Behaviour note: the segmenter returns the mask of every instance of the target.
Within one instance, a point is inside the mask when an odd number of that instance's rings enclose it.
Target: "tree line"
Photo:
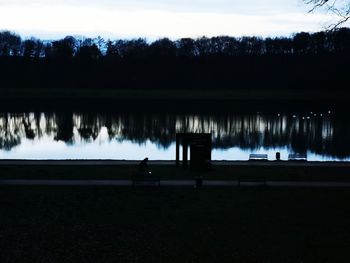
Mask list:
[[[44,41],[33,38],[24,40],[17,34],[7,31],[0,32],[0,89],[31,89],[35,88],[56,89],[93,89],[181,90],[264,90],[274,97],[274,90],[307,90],[320,91],[347,90],[348,63],[350,54],[350,29],[342,28],[329,32],[307,33],[299,33],[289,38],[285,37],[268,38],[250,37],[237,38],[225,36],[208,38],[204,37],[196,39],[185,38],[173,41],[165,38],[150,42],[143,39],[119,40],[106,40],[100,37],[90,38],[68,36],[60,40]]]
[[[0,56],[33,58],[66,59],[78,58],[81,59],[96,60],[104,58],[123,59],[143,59],[151,57],[194,57],[217,56],[234,56],[285,55],[299,55],[333,53],[350,53],[350,29],[346,28],[341,28],[333,31],[312,33],[301,32],[289,37],[262,38],[260,37],[242,37],[238,38],[226,36],[221,36],[209,38],[203,37],[197,39],[185,38],[173,41],[167,38],[162,38],[150,43],[141,38],[128,40],[106,40],[100,37],[94,38],[89,38],[68,36],[62,39],[53,41],[43,41],[37,38],[23,39],[17,34],[9,31],[0,31]]]

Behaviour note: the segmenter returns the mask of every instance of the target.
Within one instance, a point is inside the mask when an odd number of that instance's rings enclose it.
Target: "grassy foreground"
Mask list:
[[[350,245],[350,205],[350,192],[346,190],[306,189],[275,189],[253,188],[248,189],[226,188],[195,189],[187,188],[144,188],[52,187],[20,187],[0,186],[0,263],[13,262],[348,262],[349,258],[348,249]]]

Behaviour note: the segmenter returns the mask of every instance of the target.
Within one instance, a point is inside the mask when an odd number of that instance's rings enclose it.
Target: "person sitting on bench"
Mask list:
[[[148,158],[145,158],[144,160],[140,162],[139,167],[139,172],[145,175],[150,175],[151,173],[150,171],[149,173],[148,164]]]

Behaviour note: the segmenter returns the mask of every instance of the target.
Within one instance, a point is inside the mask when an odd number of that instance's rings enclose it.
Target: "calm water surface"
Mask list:
[[[308,161],[350,161],[350,120],[346,117],[341,117],[328,110],[323,112],[263,114],[265,113],[208,115],[197,114],[146,114],[112,113],[91,114],[87,113],[0,113],[0,159],[115,159],[138,160],[147,157],[154,160],[171,160],[175,158],[175,137],[177,132],[212,133],[214,160],[247,160],[250,153],[268,153],[270,161],[274,159],[277,151],[281,152],[282,159],[287,159],[289,153],[307,153]]]

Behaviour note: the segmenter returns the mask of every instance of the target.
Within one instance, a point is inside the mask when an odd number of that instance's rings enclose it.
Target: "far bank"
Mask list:
[[[72,110],[83,110],[88,109],[92,110],[111,109],[131,111],[136,110],[160,112],[167,111],[206,111],[210,112],[235,111],[245,112],[254,111],[269,111],[274,112],[284,110],[311,110],[317,108],[321,109],[330,108],[345,108],[350,100],[350,91],[329,91],[275,90],[204,90],[193,90],[189,89],[171,90],[151,89],[153,90],[131,89],[79,89],[69,88],[55,89],[48,87],[46,88],[27,88],[9,89],[5,88],[0,90],[0,110],[6,111],[13,110],[52,110],[56,111],[69,109]]]

